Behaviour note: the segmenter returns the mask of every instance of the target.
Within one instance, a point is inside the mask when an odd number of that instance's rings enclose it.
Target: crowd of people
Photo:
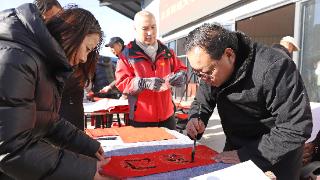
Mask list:
[[[57,0],[37,0],[32,4],[24,4],[16,8],[5,10],[0,13],[0,170],[0,179],[90,179],[99,180],[112,178],[99,174],[100,167],[110,162],[110,158],[106,158],[100,143],[84,133],[84,122],[83,97],[86,96],[84,89],[91,88],[93,92],[87,96],[128,99],[130,113],[127,125],[135,127],[164,127],[172,130],[176,130],[176,121],[174,117],[174,106],[171,89],[184,86],[187,82],[187,68],[177,57],[174,51],[157,39],[157,22],[153,14],[145,9],[135,14],[134,21],[135,38],[127,44],[119,37],[112,37],[106,45],[117,58],[116,60],[98,55],[104,36],[99,23],[92,13],[79,7],[63,8]],[[318,149],[320,134],[314,141],[304,144],[312,132],[312,116],[308,96],[300,74],[292,58],[292,52],[300,49],[293,37],[287,36],[281,39],[280,43],[270,47],[253,41],[244,33],[227,30],[218,24],[206,23],[194,29],[188,34],[185,49],[192,71],[199,79],[199,88],[190,109],[186,132],[191,139],[202,138],[214,109],[217,108],[226,139],[224,150],[215,157],[215,161],[234,164],[251,160],[264,172],[271,171],[279,179],[299,179],[301,168],[320,158]]]

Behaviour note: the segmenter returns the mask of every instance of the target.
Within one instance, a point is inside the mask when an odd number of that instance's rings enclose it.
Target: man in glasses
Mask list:
[[[217,106],[226,139],[224,151],[215,157],[216,162],[232,163],[236,164],[250,159],[264,171],[272,171],[280,179],[298,179],[301,166],[302,151],[304,143],[311,133],[312,125],[312,117],[308,97],[303,82],[294,62],[281,52],[271,48],[252,42],[249,37],[242,33],[228,31],[219,25],[211,24],[204,24],[189,33],[186,44],[187,57],[194,72],[200,79],[200,85],[190,111],[190,117],[186,129],[191,138],[199,138],[204,131],[213,110]]]

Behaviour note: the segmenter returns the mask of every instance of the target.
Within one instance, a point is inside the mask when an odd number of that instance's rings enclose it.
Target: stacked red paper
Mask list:
[[[131,126],[127,126],[125,127],[117,128],[117,132],[118,132],[123,142],[128,143],[144,142],[155,141],[172,139],[176,139],[176,137],[166,131],[165,129],[157,127],[137,128]]]
[[[86,134],[88,134],[90,137],[95,138],[101,137],[104,136],[118,136],[119,134],[116,130],[115,128],[98,128],[96,129],[87,129],[85,130]]]

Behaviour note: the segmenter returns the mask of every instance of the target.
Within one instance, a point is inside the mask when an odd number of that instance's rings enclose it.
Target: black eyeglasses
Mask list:
[[[202,74],[198,71],[192,68],[191,71],[192,69],[192,73],[200,78],[201,78],[205,75],[203,74]]]
[[[216,68],[217,64],[211,63],[209,66],[207,71],[205,72],[200,71],[202,70],[197,70],[192,68],[192,73],[199,77],[199,78],[204,79],[211,79],[212,77],[212,75]],[[218,63],[217,61],[216,63]]]

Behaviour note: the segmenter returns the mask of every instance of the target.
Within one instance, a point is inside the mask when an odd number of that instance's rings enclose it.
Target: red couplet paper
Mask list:
[[[196,147],[195,159],[194,162],[191,162],[191,156],[192,148],[170,149],[151,153],[130,155],[124,156],[115,156],[111,157],[111,161],[102,168],[101,174],[118,178],[127,178],[132,177],[143,176],[160,173],[173,171],[183,169],[200,166],[207,165],[215,163],[215,162],[212,158],[219,153],[203,145],[200,145]]]
[[[117,128],[117,130],[123,142],[128,143],[144,142],[155,141],[172,139],[176,139],[176,137],[167,132],[165,129],[157,127],[156,127],[136,128],[131,126],[129,126],[125,127]]]
[[[109,112],[114,114],[119,113],[129,113],[129,106],[127,105],[123,106],[114,106],[107,109]]]
[[[115,130],[117,129],[111,128],[99,128],[95,129],[87,129],[85,130],[86,134],[88,134],[90,137],[95,138],[101,137],[104,136],[117,136],[120,134]]]

